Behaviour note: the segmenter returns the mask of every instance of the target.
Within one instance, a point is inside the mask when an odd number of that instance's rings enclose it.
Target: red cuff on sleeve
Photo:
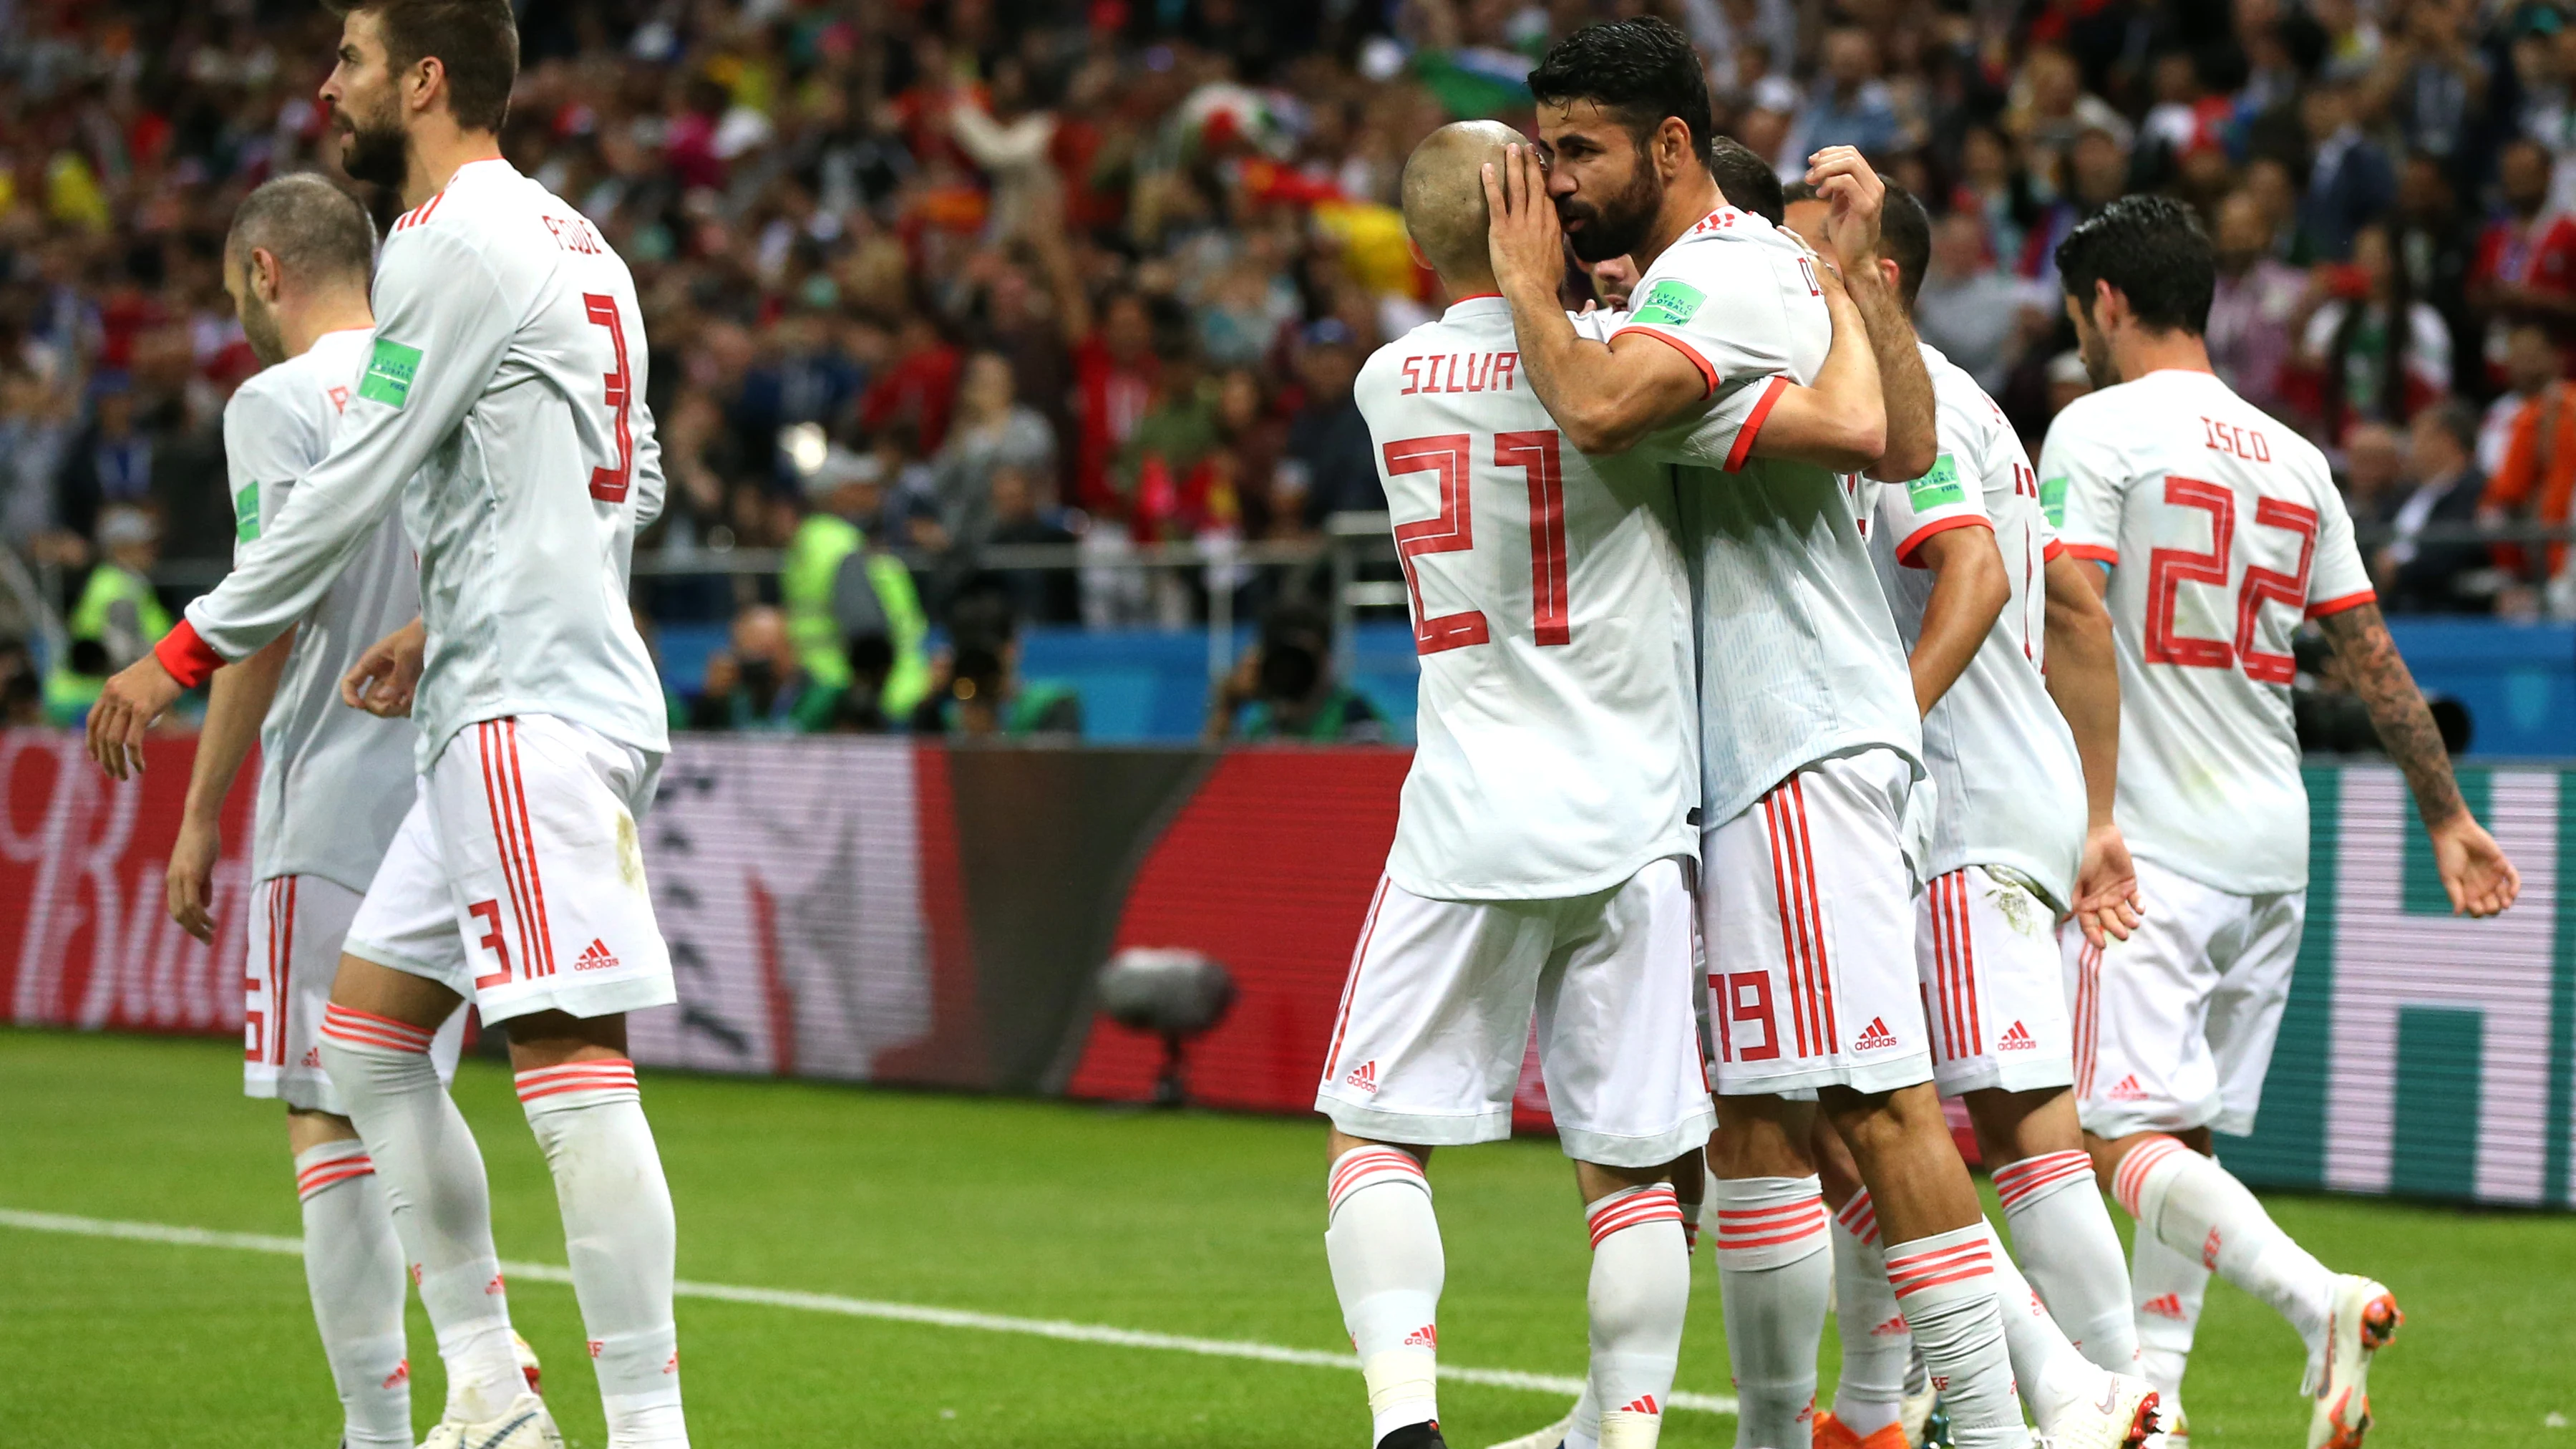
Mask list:
[[[154,655],[183,688],[197,688],[228,662],[198,636],[191,623],[183,617],[154,647]]]
[[[2119,556],[2116,548],[2085,544],[2062,544],[2063,551],[2081,560],[2116,566]]]
[[[1773,407],[1788,385],[1786,377],[1774,376],[1768,382],[1735,437],[1724,466],[1726,471],[1739,471],[1746,461],[1761,429]]]
[[[1714,392],[1720,383],[1719,374],[1710,362],[1695,349],[1677,337],[1653,327],[1640,325],[1622,328],[1612,334],[1612,339],[1633,332],[1649,336],[1674,348],[1692,363],[1704,378],[1704,396]]]
[[[2375,602],[2375,590],[2365,589],[2357,592],[2314,603],[2307,608],[2306,617],[2312,619],[2323,617]]]
[[[2043,550],[2043,563],[2053,562],[2059,556],[2069,550],[2062,541],[2052,539]]]
[[[1894,554],[1897,562],[1906,568],[1924,568],[1917,558],[1917,552],[1924,542],[1934,535],[1952,529],[1968,526],[1984,527],[1991,530],[1993,525],[1989,519],[1975,515],[1958,515],[1925,524],[1898,544]]]

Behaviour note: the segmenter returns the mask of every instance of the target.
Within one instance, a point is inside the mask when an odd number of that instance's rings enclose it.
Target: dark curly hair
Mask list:
[[[1714,135],[1713,110],[1703,65],[1684,33],[1664,19],[1646,16],[1584,26],[1553,46],[1527,80],[1535,99],[1544,104],[1564,104],[1587,99],[1618,116],[1641,148],[1666,117],[1678,117],[1688,126],[1692,150],[1706,158]]]
[[[2074,228],[2055,250],[2062,286],[2089,318],[2099,280],[2122,292],[2139,323],[2151,328],[2203,335],[2214,292],[2215,266],[2211,242],[2190,210],[2171,198],[2158,195],[2133,195],[2120,198]]]

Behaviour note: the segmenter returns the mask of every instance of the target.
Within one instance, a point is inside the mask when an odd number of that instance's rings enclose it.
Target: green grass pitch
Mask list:
[[[1319,1124],[647,1073],[646,1099],[678,1203],[681,1277],[1323,1350],[1346,1349],[1323,1262]],[[1337,1446],[1366,1437],[1356,1373],[819,1314],[768,1305],[682,1300],[679,1310],[692,1436],[700,1445]],[[328,1447],[339,1423],[294,1258],[269,1254],[0,1229],[0,1445]],[[0,1208],[278,1235],[299,1231],[279,1109],[240,1099],[237,1051],[227,1045],[0,1031]],[[2576,1415],[2567,1299],[2576,1282],[2576,1220],[2284,1196],[2271,1202],[2283,1224],[2329,1261],[2374,1271],[2397,1289],[2409,1322],[2373,1377],[2382,1420],[2374,1447],[2576,1443],[2576,1430],[2543,1428],[2550,1414]],[[1451,1151],[1433,1163],[1450,1264],[1441,1322],[1445,1362],[1568,1376],[1581,1372],[1586,1247],[1569,1171],[1550,1143]],[[2203,1448],[2303,1444],[2298,1343],[2265,1309],[2214,1285],[2186,1395]],[[456,1087],[490,1162],[497,1236],[505,1259],[563,1261],[552,1190],[501,1069],[472,1061]],[[571,1444],[605,1442],[572,1293],[558,1284],[518,1282],[513,1316],[546,1359],[548,1393]],[[1475,1449],[1552,1419],[1565,1405],[1546,1393],[1444,1383],[1443,1419],[1453,1445]],[[1715,1275],[1703,1253],[1678,1388],[1727,1391]],[[415,1304],[411,1327],[420,1428],[433,1420],[442,1385],[428,1329]],[[1676,1411],[1662,1442],[1683,1449],[1731,1445],[1731,1419]]]

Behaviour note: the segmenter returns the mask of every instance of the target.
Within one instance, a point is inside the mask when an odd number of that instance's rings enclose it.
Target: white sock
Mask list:
[[[1436,1380],[1437,1306],[1446,1270],[1430,1188],[1417,1160],[1397,1148],[1370,1145],[1342,1153],[1328,1168],[1327,1257],[1347,1330],[1361,1361],[1372,1416],[1371,1445],[1406,1425],[1437,1422]]]
[[[2091,1362],[2117,1372],[2134,1372],[2137,1346],[2126,1261],[2114,1226],[2099,1192],[2090,1156],[2079,1149],[2029,1157],[1997,1168],[1993,1174],[2017,1258],[2060,1327]]]
[[[1689,1261],[1676,1194],[1669,1184],[1657,1183],[1620,1190],[1589,1205],[1586,1214],[1594,1256],[1587,1297],[1590,1326],[1589,1395],[1599,1408],[1595,1442],[1603,1449],[1654,1449],[1675,1372],[1689,1296]]]
[[[387,1201],[362,1141],[336,1140],[311,1147],[294,1158],[303,1223],[303,1255],[313,1312],[344,1412],[344,1440],[349,1449],[410,1448],[413,1442],[404,1320],[407,1269]]]
[[[1828,1221],[1817,1176],[1719,1179],[1712,1182],[1724,1322],[1739,1405],[1737,1445],[1745,1449],[1806,1445],[1812,1438],[1818,1354],[1833,1277]]]
[[[602,1399],[610,1449],[684,1449],[688,1443],[682,1409],[673,1302],[675,1223],[667,1184],[629,1060],[613,1057],[517,1072],[516,1090],[554,1178],[565,1231],[567,1255]]]
[[[1985,1226],[1999,1309],[2002,1315],[2014,1378],[2022,1397],[2043,1429],[2052,1426],[2070,1406],[2099,1402],[2108,1371],[2090,1362],[2072,1344],[2012,1260],[1990,1222]]]
[[[1975,1224],[1889,1246],[1886,1252],[1892,1287],[1929,1372],[1950,1413],[1956,1449],[2028,1449],[2028,1433],[2017,1401],[2001,1313],[1996,1297],[1989,1227],[1981,1220]]]
[[[2169,1426],[2181,1418],[2180,1390],[2211,1273],[2196,1256],[2181,1253],[2159,1241],[2153,1233],[2142,1230],[2135,1235],[2132,1264],[2135,1327],[2140,1349],[2138,1373],[2159,1391],[2165,1421]]]
[[[469,1127],[441,1086],[428,1056],[431,1031],[331,1003],[327,1008],[319,1052],[360,1134],[392,1211],[407,1218],[415,1281],[436,1335],[448,1382],[445,1416],[470,1425],[500,1418],[526,1386],[514,1350],[505,1290],[491,1236],[488,1189],[482,1160]]]
[[[1841,1367],[1833,1402],[1833,1415],[1862,1439],[1900,1420],[1912,1352],[1912,1337],[1890,1287],[1870,1196],[1864,1188],[1836,1214],[1832,1229],[1835,1309],[1842,1348]]]
[[[2122,1204],[2148,1232],[2179,1252],[2198,1254],[2203,1265],[2272,1307],[2298,1331],[2313,1353],[2323,1344],[2331,1312],[2335,1275],[2276,1226],[2248,1189],[2217,1163],[2169,1137],[2157,1136],[2138,1144],[2120,1161],[2114,1188]]]

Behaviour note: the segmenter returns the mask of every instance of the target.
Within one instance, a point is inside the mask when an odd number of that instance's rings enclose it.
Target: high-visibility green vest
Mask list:
[[[781,592],[790,640],[807,675],[819,684],[837,689],[852,679],[833,598],[844,560],[867,547],[863,531],[836,514],[818,512],[804,519],[789,545],[781,577]],[[886,553],[867,553],[862,562],[874,596],[887,621],[894,659],[879,702],[888,718],[906,718],[929,692],[930,674],[925,649],[927,618],[911,578],[901,561]]]
[[[133,627],[146,648],[156,642],[172,628],[172,620],[147,578],[112,562],[102,561],[92,569],[66,625],[70,641],[93,640],[105,643],[118,605],[132,606]],[[57,661],[45,679],[44,696],[48,717],[61,725],[77,724],[102,693],[106,677],[75,672],[67,659]]]

